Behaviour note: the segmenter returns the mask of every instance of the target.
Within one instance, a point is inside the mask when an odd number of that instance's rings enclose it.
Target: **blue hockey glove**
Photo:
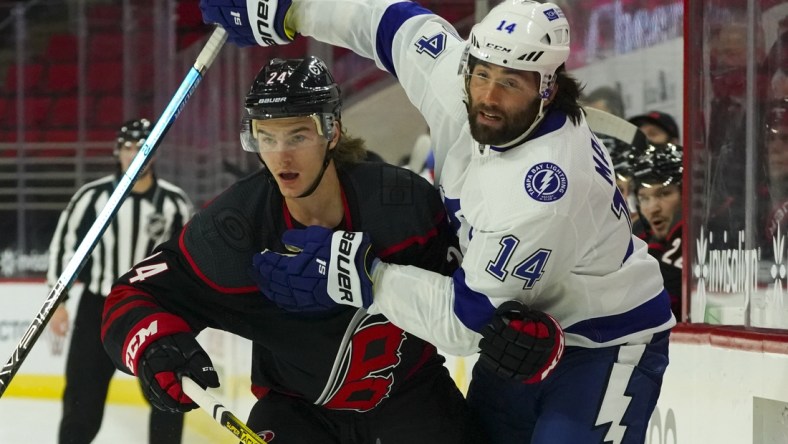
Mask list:
[[[291,42],[295,36],[295,31],[285,28],[285,19],[291,5],[291,0],[199,0],[204,23],[215,23],[223,27],[228,32],[228,40],[240,47],[257,45],[262,46],[283,45]]]
[[[498,308],[492,322],[481,331],[483,338],[479,343],[480,350],[479,363],[506,378],[519,380],[527,384],[543,381],[554,369],[564,352],[564,334],[558,322],[546,313],[530,309],[519,301],[513,300],[504,303]]]
[[[218,375],[215,371],[211,360],[192,334],[188,333],[178,333],[161,337],[147,346],[137,364],[136,372],[143,392],[152,405],[161,410],[173,412],[186,412],[198,407],[184,392],[180,382],[182,376],[188,376],[204,388],[209,387],[219,387]]]
[[[368,234],[360,232],[334,231],[318,226],[311,226],[302,230],[289,230],[283,236],[283,241],[288,248],[299,253],[291,255],[264,250],[253,257],[253,277],[262,293],[281,308],[291,311],[315,311],[333,308],[338,304],[367,308],[372,304],[373,286],[370,272],[377,259],[371,251],[371,244]]]

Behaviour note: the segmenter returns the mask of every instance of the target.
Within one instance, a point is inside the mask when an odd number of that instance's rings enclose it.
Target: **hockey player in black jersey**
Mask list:
[[[645,152],[634,155],[630,167],[632,171],[639,212],[642,216],[641,228],[637,235],[647,243],[649,253],[658,260],[665,287],[671,299],[671,308],[676,318],[682,320],[682,235],[683,225],[681,192],[683,167],[681,146],[669,143],[650,146]]]
[[[365,152],[362,140],[348,136],[342,128],[340,91],[322,60],[312,57],[294,60],[274,59],[259,72],[246,98],[241,138],[244,149],[259,154],[265,168],[237,182],[196,215],[179,235],[117,280],[105,306],[102,335],[104,346],[118,368],[139,378],[147,397],[162,409],[186,411],[195,407],[180,386],[179,378],[185,374],[203,386],[216,387],[220,383],[209,358],[194,337],[207,326],[233,333],[253,341],[252,391],[258,399],[250,414],[247,425],[274,443],[445,443],[480,442],[463,397],[450,376],[434,346],[398,328],[381,315],[369,315],[366,310],[342,305],[326,311],[281,308],[261,294],[250,272],[254,254],[264,249],[287,253],[281,237],[289,229],[311,225],[369,233],[375,255],[392,263],[410,264],[446,274],[458,267],[459,253],[437,190],[415,173],[383,163],[362,162]]]

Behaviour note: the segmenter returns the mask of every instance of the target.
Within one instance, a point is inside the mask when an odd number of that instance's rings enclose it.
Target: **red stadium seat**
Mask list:
[[[154,77],[154,67],[152,63],[141,62],[134,66],[136,78],[134,85],[134,92],[138,94],[149,93],[153,91]]]
[[[31,93],[38,92],[41,86],[44,70],[43,64],[38,63],[37,63],[23,65],[24,91],[26,93]],[[17,75],[17,64],[11,64],[8,68],[5,87],[6,92],[14,95],[17,91],[17,87],[19,83]]]
[[[123,63],[116,61],[114,62],[96,62],[89,64],[87,76],[88,88],[91,93],[119,93],[122,91],[123,77]]]
[[[11,97],[0,97],[0,128],[6,128],[11,126],[15,124],[15,99]]]
[[[24,104],[25,127],[29,129],[42,126],[45,124],[50,115],[50,110],[52,103],[52,99],[49,97],[34,97],[26,97]]]
[[[46,50],[46,59],[50,62],[75,62],[77,58],[77,39],[75,35],[71,34],[56,34],[49,38]]]
[[[76,128],[78,123],[78,99],[74,96],[66,96],[55,99],[52,109],[51,117],[48,121],[48,126],[56,128]]]
[[[123,98],[120,96],[116,96],[106,96],[99,98],[96,104],[95,109],[90,120],[95,128],[108,128],[115,129],[121,123],[120,118],[123,114]]]
[[[44,141],[49,142],[76,142],[78,139],[78,131],[75,129],[70,129],[68,130],[49,130],[44,133]]]
[[[88,62],[93,63],[99,61],[118,61],[122,60],[123,48],[123,35],[119,33],[98,33],[90,36],[88,43]]]
[[[77,74],[77,63],[59,63],[48,66],[47,73],[44,89],[48,92],[58,94],[66,94],[76,92],[78,83]]]
[[[110,145],[113,144],[116,138],[116,130],[110,129],[92,129],[87,132],[87,140],[93,142],[102,141],[107,141]]]

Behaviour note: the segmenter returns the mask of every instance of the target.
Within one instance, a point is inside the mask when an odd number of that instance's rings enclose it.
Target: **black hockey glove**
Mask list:
[[[483,338],[479,343],[480,350],[479,363],[506,378],[520,380],[527,384],[543,381],[556,366],[564,351],[564,334],[558,322],[546,313],[530,309],[519,301],[513,300],[504,303],[498,308],[492,321],[481,331]]]
[[[172,335],[161,337],[147,346],[137,364],[137,373],[143,392],[152,405],[164,411],[177,412],[186,412],[198,407],[184,392],[180,382],[182,376],[188,376],[203,388],[219,386],[218,376],[209,357],[196,340],[194,336],[188,333],[177,333]]]

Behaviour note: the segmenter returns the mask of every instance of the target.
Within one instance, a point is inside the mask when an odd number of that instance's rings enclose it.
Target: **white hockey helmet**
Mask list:
[[[570,37],[569,24],[560,8],[556,4],[525,0],[505,0],[490,11],[484,19],[472,28],[461,69],[464,74],[470,74],[469,55],[481,61],[517,70],[538,72],[540,76],[539,94],[543,100],[549,97],[556,77],[555,72],[568,59],[570,51]]]

